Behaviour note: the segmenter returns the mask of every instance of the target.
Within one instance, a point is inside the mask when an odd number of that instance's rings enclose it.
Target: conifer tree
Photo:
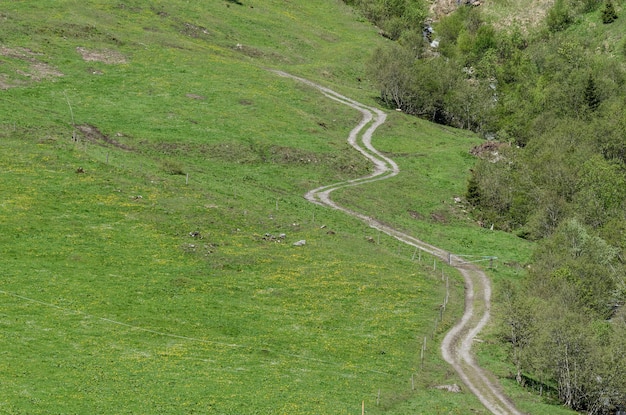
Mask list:
[[[598,107],[600,103],[600,99],[596,84],[593,76],[590,72],[587,82],[584,93],[585,102],[591,111],[595,111]]]

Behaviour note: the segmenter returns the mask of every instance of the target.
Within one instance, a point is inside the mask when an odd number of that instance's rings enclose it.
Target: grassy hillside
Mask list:
[[[312,187],[365,174],[371,167],[344,143],[360,115],[306,87],[267,71],[271,66],[306,77],[374,106],[376,95],[363,69],[372,49],[385,40],[340,1],[154,1],[105,1],[9,2],[0,11],[0,251],[1,258],[0,413],[175,413],[264,414],[360,413],[363,400],[369,413],[402,413],[408,405],[413,413],[487,413],[470,393],[450,394],[432,386],[461,382],[442,362],[434,342],[460,312],[463,286],[451,270],[453,305],[434,331],[445,288],[430,258],[413,258],[413,252],[347,216],[308,204],[301,196]],[[503,234],[485,232],[470,222],[451,199],[464,190],[466,173],[473,162],[466,152],[478,139],[393,113],[375,145],[395,157],[405,173],[392,181],[344,191],[336,197],[461,254],[498,255],[505,262],[524,263],[528,251]],[[516,266],[497,268],[504,279],[516,276]],[[426,335],[429,343],[423,368],[418,354]],[[304,239],[307,245],[295,248],[291,243]]]

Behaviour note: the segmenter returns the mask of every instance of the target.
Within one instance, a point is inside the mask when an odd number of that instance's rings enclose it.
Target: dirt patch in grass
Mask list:
[[[42,54],[36,53],[29,49],[20,47],[13,48],[2,46],[0,49],[0,55],[7,57],[29,61],[35,60],[34,56],[42,56]]]
[[[194,38],[206,38],[211,36],[211,32],[205,27],[192,24],[192,23],[185,22],[179,30],[181,34]]]
[[[108,145],[131,152],[132,148],[115,140],[104,134],[96,127],[92,125],[88,124],[75,125],[75,127],[81,134],[85,140],[96,143],[102,145]]]
[[[232,47],[233,50],[238,52],[248,57],[256,59],[265,59],[270,60],[274,62],[278,62],[288,64],[293,64],[304,63],[303,59],[295,57],[288,58],[285,56],[273,51],[264,51],[258,48],[238,43]]]
[[[207,97],[200,95],[191,93],[187,93],[189,94],[186,94],[186,97],[191,99],[200,100],[205,100],[206,98]]]
[[[0,90],[6,90],[15,86],[16,86],[14,83],[7,79],[7,76],[4,74],[0,74]]]
[[[437,211],[439,212],[432,212],[431,215],[431,219],[435,222],[444,224],[448,222],[448,220],[447,216],[445,212]]]
[[[407,212],[411,218],[418,220],[423,220],[424,218],[424,216],[420,213],[416,211],[412,210],[408,210]]]
[[[23,62],[27,63],[27,68],[17,69],[13,72],[18,76],[14,77],[7,73],[0,75],[0,89],[7,89],[24,85],[28,83],[27,79],[34,82],[39,82],[45,79],[53,79],[64,75],[53,66],[41,60],[43,54],[34,52],[27,48],[18,47],[12,48],[3,45],[0,49],[0,56],[6,57],[14,62]]]
[[[77,47],[76,50],[81,56],[84,61],[94,61],[101,62],[107,64],[122,64],[127,63],[127,59],[124,55],[117,51],[111,49],[97,50],[90,50],[86,48],[82,47]]]
[[[54,78],[63,76],[63,73],[62,73],[52,66],[48,64],[43,62],[38,61],[34,62],[30,65],[30,77],[35,81],[40,81],[46,79]]]

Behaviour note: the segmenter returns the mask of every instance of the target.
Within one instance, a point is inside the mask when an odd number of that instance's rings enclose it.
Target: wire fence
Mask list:
[[[409,381],[411,391],[415,391],[418,386],[420,375],[425,374],[427,357],[429,351],[439,333],[451,295],[450,275],[448,271],[452,268],[461,267],[465,265],[488,262],[488,268],[497,268],[497,257],[486,255],[454,254],[449,252],[443,256],[439,253],[431,253],[416,245],[409,255],[411,260],[420,263],[429,268],[432,262],[432,272],[439,276],[439,269],[441,281],[445,288],[445,294],[433,319],[431,327],[423,337],[419,336],[418,340],[420,345],[418,370],[411,370]],[[385,393],[382,389],[378,389],[375,398],[376,406],[380,406],[385,400]],[[397,255],[403,256],[402,246],[415,246],[394,236],[399,240]],[[451,390],[457,390],[454,385],[444,385],[440,388]],[[390,391],[391,399],[397,395],[397,391]],[[375,243],[381,244],[380,231]],[[365,400],[362,404],[363,415],[365,408]],[[374,241],[369,236],[367,240]]]

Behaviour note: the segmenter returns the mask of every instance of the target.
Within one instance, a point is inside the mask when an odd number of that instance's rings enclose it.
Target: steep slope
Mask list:
[[[373,107],[376,94],[363,73],[371,49],[386,41],[340,2],[228,1],[152,1],[108,1],[10,2],[0,14],[1,157],[0,249],[3,260],[3,372],[11,382],[2,383],[2,410],[15,413],[94,412],[176,413],[198,411],[245,413],[352,413],[365,400],[370,413],[390,412],[408,402],[421,406],[412,412],[485,410],[468,392],[453,397],[432,386],[458,380],[432,348],[415,391],[408,382],[419,367],[417,353],[425,335],[438,337],[460,311],[452,306],[438,332],[431,329],[445,291],[438,275],[399,250],[391,238],[372,245],[372,229],[337,213],[318,210],[301,197],[306,191],[334,181],[352,180],[376,169],[343,141],[361,115],[274,74],[265,67],[286,68]],[[382,135],[384,150],[401,153],[401,163],[411,163],[409,179],[359,192],[366,201],[383,201],[392,194],[402,212],[401,224],[428,229],[435,238],[450,238],[437,221],[414,219],[440,213],[451,196],[461,191],[470,161],[466,151],[477,139],[462,132],[441,129],[391,114]],[[423,196],[416,202],[411,170],[429,172],[428,184],[420,183]],[[489,236],[489,243],[509,252],[502,236]],[[468,249],[481,245],[478,237],[459,237]],[[462,295],[462,282],[453,283],[452,297]],[[290,242],[306,239],[306,248],[298,250]],[[432,152],[418,146],[432,143]]]

